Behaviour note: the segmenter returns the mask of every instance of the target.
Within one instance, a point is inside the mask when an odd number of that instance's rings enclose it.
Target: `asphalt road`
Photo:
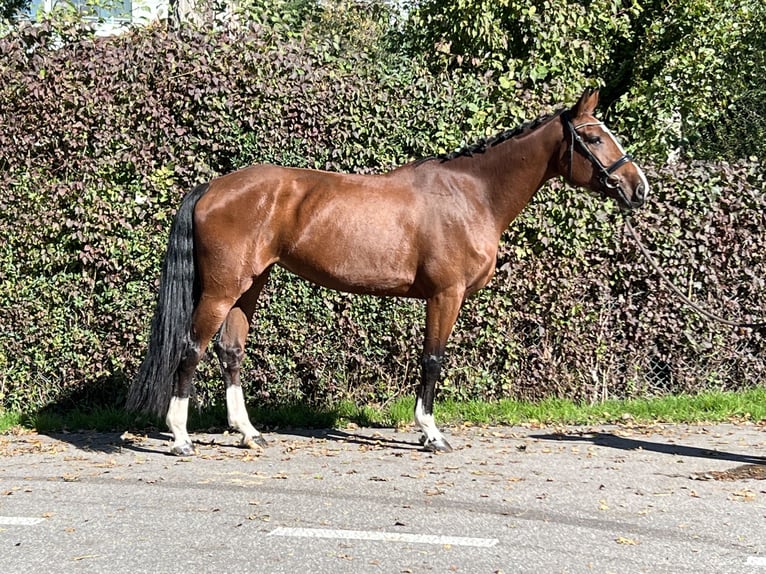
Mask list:
[[[477,573],[766,573],[766,425],[654,426],[649,428],[626,425],[584,428],[465,427],[446,429],[454,453],[439,455],[421,452],[414,429],[356,429],[265,433],[270,445],[263,453],[240,449],[235,436],[196,434],[198,457],[169,457],[169,437],[94,433],[0,436],[0,572],[7,574],[36,572],[137,573],[393,573],[454,572]]]

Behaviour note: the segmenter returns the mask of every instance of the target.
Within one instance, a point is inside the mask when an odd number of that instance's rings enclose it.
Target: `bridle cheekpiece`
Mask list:
[[[631,203],[625,196],[623,191],[619,185],[615,185],[609,182],[610,176],[618,169],[625,164],[634,161],[631,155],[625,153],[610,165],[606,166],[595,156],[577,130],[584,127],[593,126],[604,126],[603,122],[598,121],[581,123],[577,125],[573,125],[570,113],[566,111],[562,113],[562,119],[571,136],[571,140],[569,148],[569,179],[572,180],[572,174],[574,153],[576,144],[583,154],[597,169],[599,173],[599,180],[603,187],[618,191],[627,204]]]

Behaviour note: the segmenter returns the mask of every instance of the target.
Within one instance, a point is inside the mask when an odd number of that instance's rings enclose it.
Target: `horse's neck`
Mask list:
[[[560,144],[560,132],[556,133],[556,125],[548,122],[533,130],[487,150],[483,156],[475,156],[482,165],[477,165],[476,175],[483,180],[485,192],[495,214],[499,232],[502,232],[527,204],[546,181],[557,175],[556,167]]]

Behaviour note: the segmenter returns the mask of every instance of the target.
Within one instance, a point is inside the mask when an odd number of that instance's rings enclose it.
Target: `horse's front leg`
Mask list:
[[[425,354],[422,359],[422,369],[421,382],[417,389],[415,411],[415,420],[423,432],[420,442],[426,450],[437,452],[449,452],[453,449],[436,426],[433,414],[433,406],[435,391],[435,386],[440,376],[443,355]]]
[[[426,316],[426,330],[422,362],[421,381],[417,388],[415,411],[415,421],[424,433],[420,440],[426,450],[437,452],[449,452],[453,449],[436,426],[433,414],[433,406],[436,384],[440,377],[447,339],[450,335],[463,301],[463,292],[454,290],[434,297],[427,301]]]

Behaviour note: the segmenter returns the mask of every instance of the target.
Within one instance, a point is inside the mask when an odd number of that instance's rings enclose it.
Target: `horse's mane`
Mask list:
[[[514,128],[499,133],[491,137],[482,139],[472,144],[467,145],[452,152],[435,156],[431,156],[420,159],[415,162],[416,166],[428,161],[437,160],[443,163],[459,157],[470,157],[475,154],[485,153],[488,149],[515,137],[525,132],[536,128],[543,123],[552,118],[558,116],[566,110],[563,108],[551,114],[544,114],[533,120],[524,123]]]

